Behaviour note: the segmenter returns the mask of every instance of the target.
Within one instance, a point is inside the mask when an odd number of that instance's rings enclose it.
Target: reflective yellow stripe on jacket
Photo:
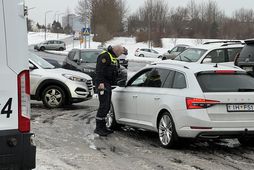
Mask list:
[[[113,57],[113,55],[107,51],[104,51],[100,54],[108,53],[110,57],[112,63],[115,64],[117,63],[117,58]]]

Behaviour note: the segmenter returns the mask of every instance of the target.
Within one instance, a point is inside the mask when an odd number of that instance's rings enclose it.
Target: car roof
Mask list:
[[[208,71],[225,70],[230,70],[235,71],[246,72],[240,68],[236,66],[230,66],[225,64],[217,63],[219,64],[213,63],[206,64],[192,63],[185,62],[173,60],[163,60],[158,62],[153,63],[154,67],[161,67],[175,69],[185,71],[183,72],[189,71],[194,73],[194,74],[199,72]]]
[[[210,44],[205,44],[199,45],[192,47],[188,48],[191,49],[202,49],[207,50],[220,49],[235,48],[241,48],[245,45],[241,44],[235,43],[230,44],[232,43],[214,43]]]
[[[96,51],[100,52],[104,50],[102,49],[78,49],[74,48],[73,50],[87,51],[93,51],[98,52]]]

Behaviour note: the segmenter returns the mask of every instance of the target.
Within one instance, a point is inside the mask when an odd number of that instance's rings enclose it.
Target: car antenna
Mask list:
[[[218,66],[217,62],[214,66],[215,67],[217,68]]]

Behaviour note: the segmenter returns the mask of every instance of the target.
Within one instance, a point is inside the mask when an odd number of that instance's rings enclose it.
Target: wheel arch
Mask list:
[[[162,109],[161,109],[157,116],[156,123],[156,127],[158,131],[158,127],[160,119],[162,115],[162,114],[166,112],[170,114],[171,116],[172,118],[172,116],[169,110],[164,108]]]

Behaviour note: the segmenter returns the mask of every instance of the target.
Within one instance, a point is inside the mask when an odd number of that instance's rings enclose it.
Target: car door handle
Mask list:
[[[158,97],[154,98],[154,100],[161,100],[159,99],[161,98]]]

